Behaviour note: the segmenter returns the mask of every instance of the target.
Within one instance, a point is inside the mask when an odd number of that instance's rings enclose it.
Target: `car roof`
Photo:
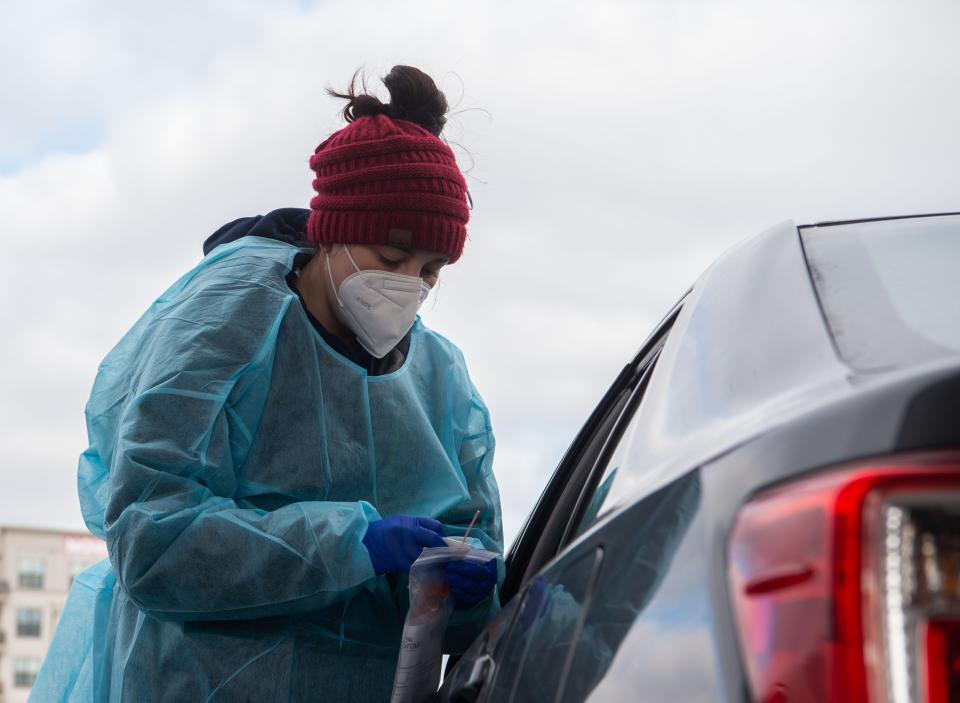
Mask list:
[[[883,452],[899,446],[932,446],[941,441],[941,422],[920,440],[901,434],[901,424],[920,392],[960,377],[960,364],[955,358],[879,374],[862,375],[842,361],[821,310],[803,248],[800,227],[787,220],[730,248],[707,269],[681,301],[675,320],[669,314],[632,363],[641,364],[666,330],[667,336],[635,414],[630,418],[628,464],[639,469],[630,473],[629,493],[637,497],[649,494],[685,474],[768,436],[791,436],[791,427],[816,427],[853,411],[865,425],[847,424],[850,441],[837,461],[883,446]],[[798,432],[797,441],[810,442],[810,433]],[[927,413],[930,402],[916,408]]]
[[[640,447],[634,459],[647,468],[634,489],[639,493],[655,489],[670,479],[780,425],[872,387],[899,382],[909,374],[919,381],[923,374],[937,372],[931,367],[866,378],[842,361],[823,315],[807,263],[798,226],[787,220],[734,246],[718,258],[694,284],[673,324],[637,412],[632,447]],[[852,220],[822,226],[849,224],[865,220]]]
[[[848,372],[836,354],[812,285],[796,225],[788,220],[740,243],[718,258],[695,283],[672,327],[638,411],[636,444],[650,455],[644,463],[651,467],[666,459],[695,466],[684,459],[700,449],[757,432],[774,417],[786,414],[819,396],[825,386],[844,381]]]

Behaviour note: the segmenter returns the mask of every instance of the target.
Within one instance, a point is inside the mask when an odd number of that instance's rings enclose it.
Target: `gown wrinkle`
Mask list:
[[[220,245],[159,297],[102,361],[86,409],[89,447],[78,460],[78,491],[87,528],[106,539],[109,557],[77,576],[29,700],[45,703],[200,700],[309,701],[322,692],[325,700],[378,701],[389,699],[408,599],[406,577],[376,576],[362,540],[371,521],[399,513],[436,518],[450,535],[463,534],[475,509],[482,513],[468,541],[501,554],[503,543],[499,496],[492,468],[494,441],[487,409],[471,381],[459,349],[416,319],[398,367],[374,376],[325,342],[287,282],[295,261],[309,251],[293,243],[247,235]],[[447,651],[458,654],[500,608],[495,589],[487,607],[454,614],[446,636]]]

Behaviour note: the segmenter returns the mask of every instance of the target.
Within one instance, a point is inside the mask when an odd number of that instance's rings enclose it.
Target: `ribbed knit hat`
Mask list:
[[[469,215],[466,197],[466,184],[451,150],[444,142],[416,123],[379,114],[359,117],[321,143],[310,160],[310,166],[316,175],[313,186],[317,194],[311,199],[307,238],[316,243],[390,244],[444,253],[454,262],[462,254]]]

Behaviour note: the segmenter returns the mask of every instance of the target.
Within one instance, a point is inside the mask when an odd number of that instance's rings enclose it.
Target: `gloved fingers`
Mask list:
[[[488,593],[480,593],[478,594],[462,592],[452,589],[451,590],[451,594],[454,600],[454,605],[455,609],[464,609],[473,607],[485,599]]]
[[[418,547],[445,547],[446,545],[441,536],[434,531],[421,527],[417,527],[413,532],[414,540]]]
[[[447,579],[454,602],[455,608],[462,609],[473,607],[485,599],[493,589],[497,581],[497,559],[492,559],[483,564],[465,560],[461,560],[449,562],[446,569]]]
[[[479,594],[484,595],[492,589],[493,584],[476,581],[455,582],[448,580],[451,590],[454,594],[463,593],[474,595]]]
[[[477,580],[464,578],[452,574],[448,576],[447,581],[452,588],[474,592],[488,592],[496,585],[496,579]]]
[[[417,524],[421,527],[431,531],[437,534],[441,537],[445,536],[445,530],[442,523],[434,519],[426,517],[417,517]]]
[[[374,570],[377,574],[392,573],[408,573],[411,565],[420,555],[424,547],[442,547],[446,545],[436,532],[420,526],[420,518],[410,516],[398,515],[370,522],[362,541],[369,554]],[[423,517],[429,525],[438,526],[439,522]]]
[[[481,581],[486,580],[487,575],[483,568],[478,565],[462,561],[450,562],[447,567],[447,571],[448,579],[455,578],[459,580],[472,581]]]
[[[448,577],[453,574],[462,578],[484,582],[495,580],[497,575],[496,570],[496,560],[491,560],[484,564],[479,564],[466,560],[450,561],[447,566],[447,571]]]
[[[482,600],[492,591],[497,579],[496,561],[492,560],[486,564],[482,565],[465,561],[450,562],[447,566],[447,580],[456,603],[463,607],[475,604]]]

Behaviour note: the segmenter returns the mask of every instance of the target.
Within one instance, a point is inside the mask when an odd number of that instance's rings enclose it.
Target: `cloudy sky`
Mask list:
[[[607,386],[662,314],[725,248],[778,222],[960,210],[960,7],[954,2],[703,0],[417,2],[197,0],[164,3],[61,0],[22,2],[5,3],[0,36],[0,320],[0,425],[3,442],[0,524],[80,527],[75,493],[76,458],[86,445],[82,411],[99,361],[158,294],[199,260],[202,239],[225,221],[285,206],[306,206],[311,193],[307,157],[338,123],[338,102],[324,96],[325,86],[343,87],[356,69],[365,66],[374,86],[394,63],[412,64],[432,74],[457,109],[446,132],[468,177],[475,204],[465,258],[448,272],[424,314],[426,322],[460,344],[493,416],[507,535],[514,535],[567,444]]]

